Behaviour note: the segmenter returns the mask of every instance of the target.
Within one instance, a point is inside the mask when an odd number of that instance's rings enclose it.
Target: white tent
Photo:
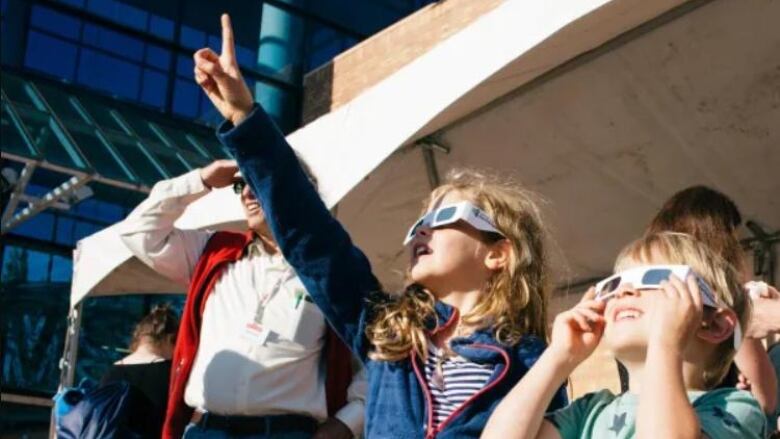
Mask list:
[[[677,190],[693,184],[711,185],[734,197],[746,217],[772,232],[780,228],[780,31],[780,2],[761,0],[674,1],[670,0],[575,0],[548,2],[508,0],[337,110],[318,119],[287,137],[317,173],[324,199],[331,207],[338,202],[338,217],[371,259],[381,280],[390,287],[398,286],[406,259],[400,240],[409,223],[415,219],[432,180],[452,168],[463,166],[489,168],[511,174],[549,200],[545,213],[558,246],[554,262],[561,286],[589,280],[609,272],[618,248],[639,234],[661,202]],[[180,287],[162,279],[131,256],[118,239],[114,226],[81,241],[76,251],[71,302],[73,309],[89,295],[182,291]],[[192,205],[178,224],[182,227],[240,227],[243,215],[229,191],[216,191]],[[435,147],[416,146],[420,139]]]

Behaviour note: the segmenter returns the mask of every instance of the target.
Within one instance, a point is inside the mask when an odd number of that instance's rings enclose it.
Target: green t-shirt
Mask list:
[[[563,439],[597,438],[612,439],[634,438],[635,434],[635,414],[640,400],[636,394],[625,393],[617,396],[606,390],[587,394],[573,402],[568,406],[546,415],[546,419],[555,426]],[[688,397],[699,418],[702,432],[714,439],[741,439],[764,438],[766,434],[766,419],[757,402],[750,393],[732,388],[725,388],[704,392],[688,392]]]

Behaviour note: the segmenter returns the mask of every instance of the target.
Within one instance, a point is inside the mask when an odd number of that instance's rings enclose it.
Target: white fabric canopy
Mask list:
[[[740,114],[723,114],[718,123],[737,125],[751,114],[766,131],[764,138],[749,144],[735,132],[722,131],[724,139],[745,144],[747,149],[721,149],[716,157],[696,153],[694,128],[703,124],[700,116],[674,119],[686,127],[672,127],[660,116],[691,104],[659,99],[678,84],[666,79],[709,71],[708,59],[671,58],[668,64],[641,65],[637,60],[659,58],[672,45],[701,44],[696,50],[722,51],[712,56],[727,69],[691,92],[688,101],[707,97],[727,83],[740,90],[724,96],[735,101],[770,62],[760,60],[767,53],[780,53],[780,36],[765,18],[778,10],[778,2],[747,1],[743,8],[728,0],[679,13],[682,17],[636,38],[640,47],[615,46],[607,54],[526,91],[523,87],[539,76],[686,2],[665,0],[575,0],[552,2],[507,1],[348,103],[288,136],[288,140],[312,167],[327,205],[339,203],[338,216],[369,256],[382,282],[393,287],[404,264],[401,235],[419,211],[419,202],[429,189],[421,154],[414,148],[400,148],[434,132],[453,150],[449,155],[436,155],[440,171],[463,165],[489,166],[512,173],[522,170],[521,179],[550,199],[559,215],[552,218],[553,234],[560,236],[561,258],[575,261],[570,270],[559,274],[563,282],[595,276],[608,272],[617,247],[635,235],[660,202],[680,186],[701,181],[718,186],[717,176],[733,179],[735,172],[722,167],[733,159],[751,163],[764,173],[773,162],[780,167],[778,127],[767,123],[778,107],[746,106]],[[75,257],[71,303],[72,307],[89,295],[165,292],[180,292],[183,288],[155,275],[124,248],[113,226],[79,242]],[[183,228],[241,228],[244,219],[236,198],[229,190],[218,190],[193,204],[177,224]],[[759,195],[736,200],[740,206],[775,228],[780,225],[778,201],[758,205]],[[630,144],[632,136],[641,139],[665,138],[686,146],[685,154],[648,146],[638,153],[609,139]],[[758,35],[750,43],[736,33],[717,32],[704,38],[691,30],[690,20],[701,28],[715,19]],[[638,87],[653,100],[656,119],[636,112],[630,97]],[[762,174],[752,184],[763,194],[778,193],[778,181]],[[631,178],[643,165],[667,179],[665,183]],[[702,171],[712,159],[719,159],[711,171],[678,176],[689,162]],[[600,216],[607,210],[626,215],[629,220],[617,225]],[[643,75],[648,72],[659,76],[656,82]],[[609,88],[619,84],[627,89]]]

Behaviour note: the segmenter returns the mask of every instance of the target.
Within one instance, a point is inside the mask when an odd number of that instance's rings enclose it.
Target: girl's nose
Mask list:
[[[424,237],[430,236],[432,229],[430,226],[424,224],[420,226],[416,230],[415,234],[419,236]]]

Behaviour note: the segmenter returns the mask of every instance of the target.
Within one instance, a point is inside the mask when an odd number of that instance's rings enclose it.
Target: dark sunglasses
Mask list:
[[[243,191],[247,184],[245,180],[241,179],[234,182],[232,186],[235,194],[240,195]]]

